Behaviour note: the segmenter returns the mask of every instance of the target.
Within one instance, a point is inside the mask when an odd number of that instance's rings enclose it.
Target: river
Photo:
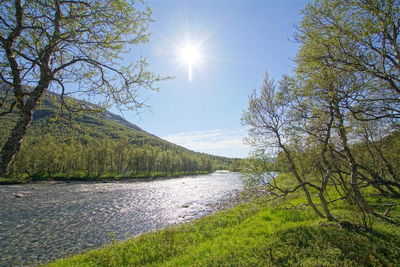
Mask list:
[[[219,204],[243,188],[239,173],[229,173],[217,172],[208,175],[190,176],[178,178],[136,182],[94,183],[73,182],[69,183],[39,183],[19,185],[0,185],[0,266],[28,266],[46,262],[59,258],[82,252],[88,249],[100,247],[114,240],[123,240],[147,231],[192,220],[213,212],[217,210]]]

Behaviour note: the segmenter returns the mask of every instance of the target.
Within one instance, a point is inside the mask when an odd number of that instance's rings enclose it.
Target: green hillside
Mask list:
[[[44,179],[100,179],[105,178],[170,176],[211,172],[216,169],[229,169],[235,160],[192,151],[164,140],[145,131],[121,117],[90,103],[71,98],[66,99],[68,106],[72,109],[81,111],[71,113],[60,105],[58,96],[54,94],[48,94],[33,115],[33,122],[22,144],[21,149],[9,170],[9,176],[21,180]],[[0,144],[4,143],[17,118],[17,113],[12,113],[0,118],[1,125],[0,132]]]

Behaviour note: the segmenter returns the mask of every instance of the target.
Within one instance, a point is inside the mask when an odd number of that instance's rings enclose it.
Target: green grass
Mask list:
[[[193,222],[155,232],[147,233],[133,239],[123,242],[115,242],[101,249],[94,250],[52,263],[46,266],[233,266],[400,266],[400,228],[371,217],[372,230],[364,230],[360,228],[342,228],[337,222],[331,222],[318,218],[307,208],[288,208],[290,203],[298,203],[305,200],[300,195],[292,195],[290,199],[262,204],[246,203],[213,215],[207,216]],[[351,207],[343,203],[336,203],[332,208],[334,214],[355,224],[359,223],[359,217]],[[385,203],[392,200],[374,197],[375,203]],[[391,211],[391,215],[395,217],[400,214],[400,210],[396,208]]]

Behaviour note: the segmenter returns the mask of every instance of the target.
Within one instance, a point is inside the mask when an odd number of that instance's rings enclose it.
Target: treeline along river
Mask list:
[[[217,172],[212,174],[171,179],[159,179],[150,181],[134,182],[102,183],[41,183],[18,185],[0,185],[0,266],[23,266],[39,264],[58,258],[81,252],[88,249],[102,246],[114,240],[121,240],[129,238],[152,229],[158,229],[166,226],[188,221],[213,212],[218,209],[220,203],[228,199],[243,187],[238,173],[225,173]]]

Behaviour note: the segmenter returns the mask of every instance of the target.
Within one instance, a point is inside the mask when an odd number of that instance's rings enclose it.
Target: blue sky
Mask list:
[[[242,140],[246,135],[246,129],[240,124],[240,117],[247,106],[248,96],[253,89],[260,87],[266,70],[276,80],[293,70],[294,64],[292,60],[296,54],[298,46],[293,40],[296,25],[301,17],[300,11],[309,2],[304,0],[221,0],[149,0],[148,2],[154,13],[153,17],[155,21],[150,27],[152,34],[150,42],[134,50],[127,58],[140,54],[147,57],[152,71],[165,76],[174,76],[174,79],[158,83],[159,92],[142,92],[152,110],[144,110],[139,116],[134,112],[124,112],[124,117],[149,132],[165,139],[193,150],[218,155],[233,157],[247,157],[250,148],[243,144]],[[189,40],[193,44],[197,44],[200,55],[198,62],[193,64],[192,81],[188,79],[188,66],[181,60],[179,46]]]

